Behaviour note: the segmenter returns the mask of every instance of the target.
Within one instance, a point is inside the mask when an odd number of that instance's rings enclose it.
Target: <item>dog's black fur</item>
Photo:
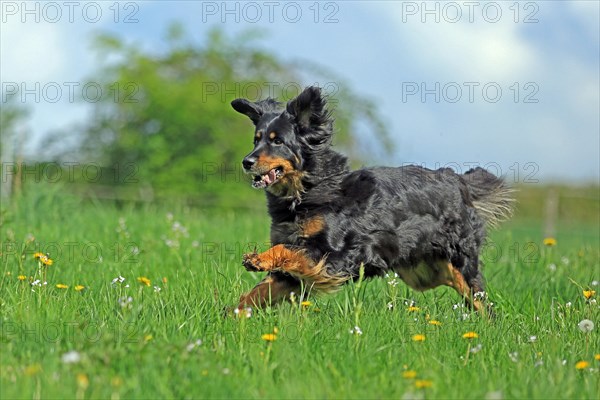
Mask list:
[[[273,99],[254,102],[239,98],[231,103],[235,110],[248,116],[255,125],[254,149],[243,161],[244,170],[255,177],[253,187],[266,188],[269,213],[272,219],[271,236],[273,248],[261,254],[244,255],[244,265],[249,270],[269,271],[268,276],[251,291],[241,297],[239,306],[261,306],[284,299],[294,290],[297,294],[302,281],[308,289],[327,291],[335,289],[348,280],[357,278],[362,265],[366,277],[383,275],[393,270],[410,286],[420,291],[442,285],[454,287],[477,310],[483,305],[473,298],[473,293],[485,290],[480,268],[479,254],[486,235],[486,225],[493,225],[509,216],[511,209],[510,190],[501,179],[480,168],[473,169],[461,175],[447,168],[433,171],[419,166],[366,168],[354,171],[349,170],[346,157],[332,150],[333,120],[319,88],[309,87],[284,107]]]

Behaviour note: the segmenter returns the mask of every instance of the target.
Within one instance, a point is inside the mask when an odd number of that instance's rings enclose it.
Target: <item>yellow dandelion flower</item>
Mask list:
[[[266,333],[268,334],[264,334],[261,336],[262,340],[269,342],[272,342],[276,340],[277,339],[277,335],[273,333]]]
[[[20,275],[17,277],[19,281],[23,281],[27,279],[28,278],[24,275]]]
[[[476,334],[478,333],[470,331],[472,332],[468,332],[462,335],[463,338],[468,339],[472,339],[480,337]]]
[[[303,307],[308,307],[312,306],[312,302],[310,301],[302,301],[301,304]]]
[[[151,287],[151,280],[146,277],[142,276],[137,278],[138,282],[139,282],[144,285],[149,287],[150,285]]]
[[[416,380],[415,383],[415,387],[419,389],[432,387],[433,383],[431,380]]]
[[[53,264],[53,260],[46,254],[44,254],[40,252],[36,252],[34,255],[34,258],[38,259],[41,263],[47,266],[49,266]]]
[[[416,334],[412,336],[412,340],[416,342],[421,342],[426,340],[426,339],[425,335],[421,334]]]
[[[555,246],[557,244],[557,240],[555,238],[551,237],[548,237],[543,239],[543,244],[550,247],[553,246]]]
[[[430,320],[428,323],[432,325],[439,326],[443,325],[442,324],[440,321],[436,320]]]
[[[408,379],[413,379],[417,376],[417,372],[413,370],[405,370],[407,371],[403,371],[402,376],[403,378]]]
[[[274,327],[273,330],[273,334],[277,334],[279,333],[279,329],[276,327]]]
[[[86,389],[87,388],[89,384],[89,380],[86,374],[81,373],[76,376],[78,386],[84,389]]]
[[[56,284],[56,288],[61,289],[68,289],[68,285],[62,284]]]
[[[594,358],[596,359],[594,360],[600,361],[600,353],[596,354],[595,354]]]
[[[24,374],[27,376],[31,376],[35,375],[41,371],[42,369],[41,365],[38,363],[27,366],[26,369],[25,367]]]
[[[162,281],[165,285],[168,281],[167,277],[163,277],[162,280]]]
[[[583,296],[587,299],[589,299],[595,296],[596,292],[593,290],[583,290]]]
[[[146,334],[144,337],[144,341],[147,342],[152,341],[153,339],[153,335],[151,334]]]
[[[116,376],[111,379],[111,386],[115,387],[119,387],[122,386],[123,382],[122,378]]]
[[[84,287],[86,286],[81,285],[77,285],[73,288],[77,291],[81,291],[86,288]]]
[[[420,310],[420,308],[415,306],[411,306],[407,308],[407,311],[412,312],[416,312]]]
[[[586,361],[580,361],[575,364],[575,368],[578,370],[582,370],[588,368],[590,364]]]

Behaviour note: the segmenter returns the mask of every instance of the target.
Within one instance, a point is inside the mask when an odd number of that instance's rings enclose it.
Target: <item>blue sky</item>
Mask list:
[[[57,82],[64,90],[56,104],[30,94],[23,99],[32,116],[21,129],[31,135],[24,148],[31,154],[37,151],[41,139],[49,131],[68,128],[85,120],[91,109],[90,104],[80,104],[69,100],[64,82],[92,82],[99,58],[91,50],[91,39],[98,31],[113,31],[150,49],[160,49],[167,26],[178,20],[200,44],[209,28],[217,26],[232,34],[251,28],[265,32],[260,45],[288,61],[307,60],[325,66],[360,93],[375,101],[396,145],[393,155],[384,161],[388,164],[419,163],[431,168],[448,165],[464,171],[471,165],[483,165],[520,183],[538,179],[576,182],[599,181],[600,153],[599,1],[476,2],[396,2],[390,1],[310,2],[228,2],[224,2],[171,1],[121,2],[77,2],[70,22],[69,9],[58,1],[59,19],[55,9],[36,2],[27,2],[31,14],[23,14],[22,2],[2,2],[2,14],[0,66],[3,102],[14,83],[31,88]],[[126,16],[138,21],[124,24]],[[93,22],[98,8],[102,14]],[[116,7],[120,13],[115,23]]]

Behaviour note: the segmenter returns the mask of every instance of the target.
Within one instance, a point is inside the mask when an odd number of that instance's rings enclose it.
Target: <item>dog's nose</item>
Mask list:
[[[258,158],[251,156],[247,156],[249,157],[245,157],[242,162],[243,166],[244,169],[248,170],[256,163],[257,159]]]

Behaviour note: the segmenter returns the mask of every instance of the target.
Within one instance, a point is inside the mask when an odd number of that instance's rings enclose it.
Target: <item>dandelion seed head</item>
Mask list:
[[[584,319],[578,323],[578,326],[581,331],[585,333],[589,333],[590,332],[594,329],[594,322],[588,319]]]

